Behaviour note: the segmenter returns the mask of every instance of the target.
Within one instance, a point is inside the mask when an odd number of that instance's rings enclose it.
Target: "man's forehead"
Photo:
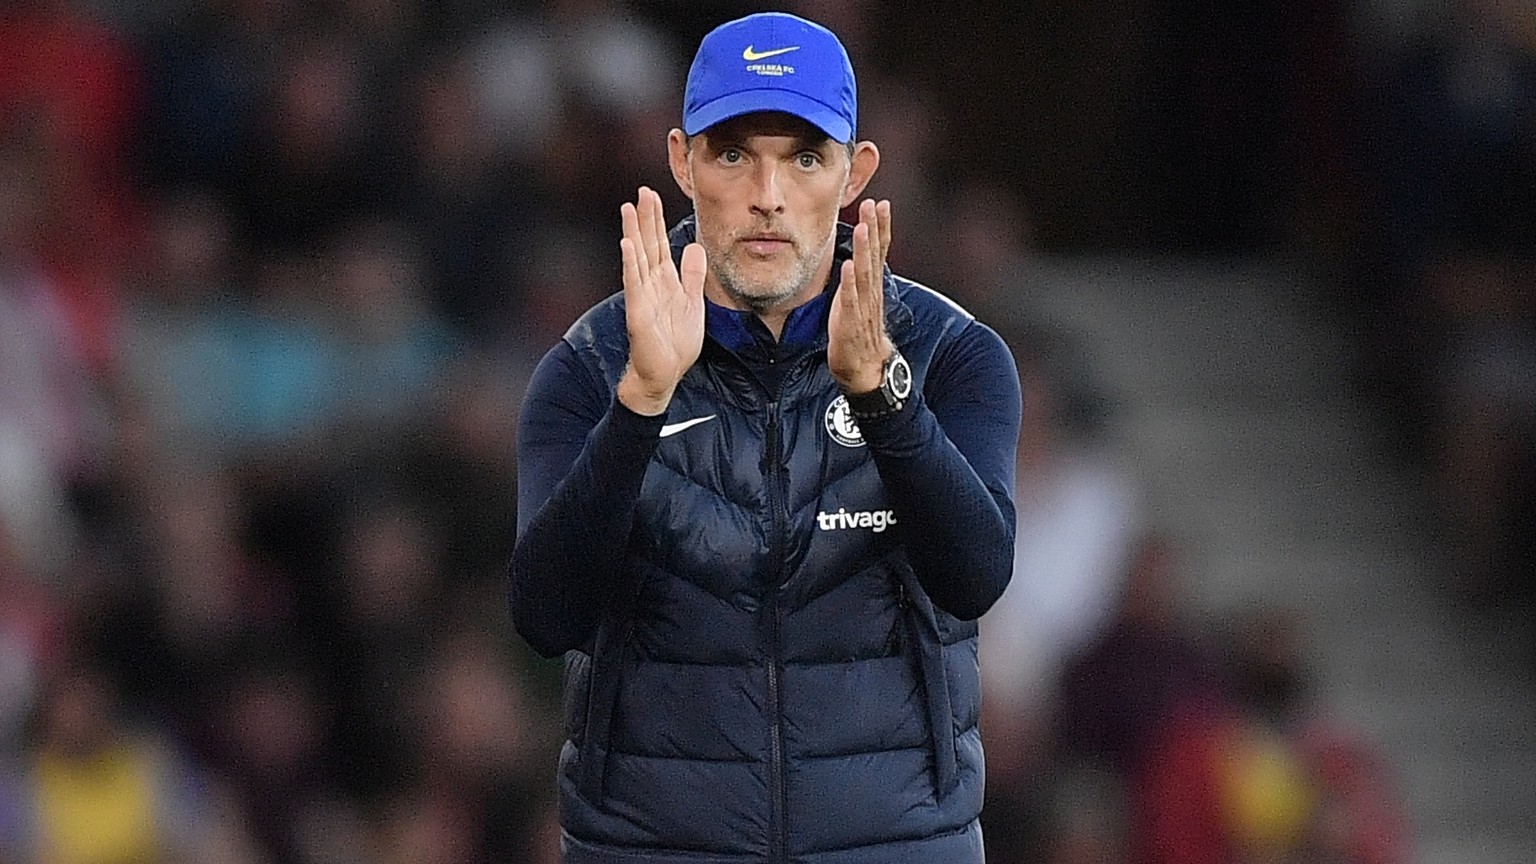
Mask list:
[[[784,112],[769,111],[744,114],[723,121],[699,133],[709,140],[725,140],[740,141],[755,136],[791,137],[802,143],[819,147],[832,141],[825,132],[801,118]]]

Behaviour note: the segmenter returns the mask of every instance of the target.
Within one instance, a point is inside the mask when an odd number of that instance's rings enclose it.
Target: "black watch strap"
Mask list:
[[[902,355],[894,349],[884,364],[881,386],[870,392],[847,395],[849,410],[855,420],[872,420],[898,413],[910,400],[912,388],[912,378],[910,366]]]
[[[901,400],[892,400],[888,395],[885,388],[881,387],[866,393],[846,395],[849,409],[855,420],[871,420],[897,413],[904,404]]]

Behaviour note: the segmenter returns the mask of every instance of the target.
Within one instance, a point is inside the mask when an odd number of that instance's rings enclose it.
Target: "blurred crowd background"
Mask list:
[[[713,24],[768,5],[727,0],[450,0],[0,0],[0,863],[470,864],[555,862],[554,762],[559,742],[559,666],[531,655],[509,630],[502,582],[515,526],[515,420],[526,373],[583,308],[618,288],[618,208],[643,183],[662,190],[672,219],[686,213],[663,159],[692,48]],[[1019,263],[1085,254],[1284,258],[1316,272],[1385,452],[1423,484],[1431,534],[1447,559],[1445,608],[1528,608],[1536,530],[1536,4],[1490,0],[1087,0],[1002,3],[803,1],[777,5],[827,23],[846,41],[861,77],[861,129],[885,154],[871,193],[895,202],[893,265],[987,316],[1017,301]],[[1264,608],[1207,628],[1187,623],[1179,541],[1147,529],[1134,467],[1104,460],[1093,435],[1113,407],[1069,348],[1025,324],[1004,329],[1019,356],[1028,405],[1020,452],[1020,581],[983,625],[989,761],[988,854],[994,862],[1406,862],[1413,858],[1411,816],[1370,735],[1340,731],[1309,690],[1305,620]]]

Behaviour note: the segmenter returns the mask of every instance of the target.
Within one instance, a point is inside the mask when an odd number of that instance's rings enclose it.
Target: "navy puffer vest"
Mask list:
[[[936,609],[919,586],[902,544],[922,541],[918,529],[895,523],[871,454],[837,408],[841,393],[826,367],[824,334],[818,347],[798,357],[772,392],[735,355],[711,339],[677,389],[667,422],[714,417],[662,441],[646,474],[623,575],[628,596],[600,626],[589,650],[566,655],[566,709],[568,738],[559,763],[566,864],[777,862],[801,864],[971,864],[983,860],[978,817],[983,790],[975,626]],[[885,300],[889,332],[922,386],[936,350],[971,317],[928,289],[888,274]],[[612,389],[628,357],[622,300],[618,294],[577,321],[565,338]]]

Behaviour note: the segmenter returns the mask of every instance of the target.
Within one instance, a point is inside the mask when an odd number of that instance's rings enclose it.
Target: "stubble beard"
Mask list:
[[[759,314],[773,311],[802,293],[814,277],[818,262],[815,256],[802,253],[799,241],[791,240],[792,263],[787,272],[777,279],[751,278],[743,274],[736,255],[731,252],[723,252],[708,256],[711,270],[727,296],[740,308]],[[733,250],[737,238],[733,235],[724,245],[725,250]]]

